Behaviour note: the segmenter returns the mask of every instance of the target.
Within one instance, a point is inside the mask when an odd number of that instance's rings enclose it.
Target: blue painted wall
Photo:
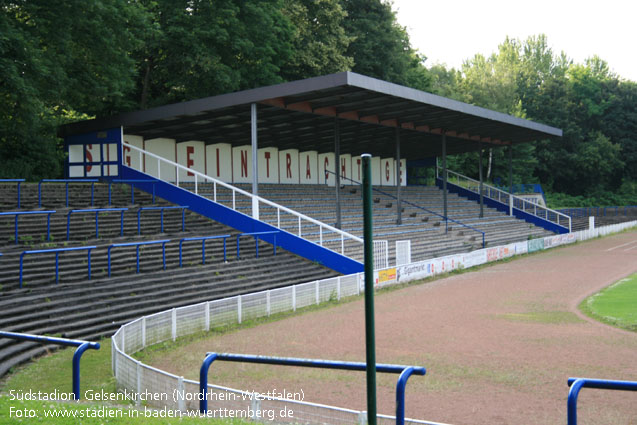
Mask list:
[[[525,220],[527,222],[538,226],[555,233],[560,234],[568,233],[569,231],[567,227],[561,226],[549,221],[515,208],[513,210],[513,215],[517,218]],[[461,196],[479,203],[479,194],[447,181],[447,188],[450,193],[455,193]],[[489,207],[494,208],[502,212],[509,213],[509,205],[484,196],[483,200],[485,205]],[[439,177],[436,181],[436,185],[440,188],[442,188],[442,179]]]
[[[209,199],[155,178],[126,166],[122,164],[122,179],[132,179],[155,180],[155,194],[160,197],[178,205],[188,205],[190,210],[207,217],[245,233],[254,232],[279,231],[276,240],[277,245],[291,252],[311,261],[315,261],[338,272],[345,274],[363,272],[363,264],[347,257],[285,231],[219,204]],[[136,183],[135,187],[152,194],[152,184]],[[272,243],[273,236],[263,235],[262,239]]]

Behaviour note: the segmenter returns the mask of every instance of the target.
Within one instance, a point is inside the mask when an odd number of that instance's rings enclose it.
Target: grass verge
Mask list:
[[[584,300],[579,307],[586,315],[601,322],[637,333],[637,309],[634,308],[637,303],[637,273],[632,275],[613,284],[594,295]]]

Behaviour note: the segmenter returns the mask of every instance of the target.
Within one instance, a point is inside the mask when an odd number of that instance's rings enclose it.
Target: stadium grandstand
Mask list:
[[[533,238],[570,232],[570,216],[532,203],[484,183],[452,172],[446,165],[447,155],[497,148],[507,149],[511,161],[512,145],[562,136],[559,129],[349,72],[330,75],[69,124],[59,128],[68,154],[65,180],[30,183],[7,181],[0,183],[0,264],[0,330],[93,339],[105,336],[136,317],[184,305],[363,271],[360,157],[371,153],[374,190],[374,238],[378,246],[375,262],[387,266]],[[15,365],[45,351],[39,344],[0,339],[0,377]],[[425,163],[436,173],[435,184],[427,186],[408,181],[408,167]],[[408,258],[395,250],[399,243],[410,245]]]

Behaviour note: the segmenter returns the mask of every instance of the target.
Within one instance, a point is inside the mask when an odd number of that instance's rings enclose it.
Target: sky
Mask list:
[[[577,0],[530,0],[524,1],[507,0],[393,0],[393,8],[397,13],[398,22],[408,30],[412,46],[427,57],[427,66],[442,62],[449,67],[459,68],[463,61],[479,53],[489,56],[507,36],[524,40],[529,36],[544,33],[554,53],[564,52],[577,63],[583,63],[586,58],[597,55],[608,63],[611,70],[622,77],[637,82],[637,0],[607,0],[603,1]]]

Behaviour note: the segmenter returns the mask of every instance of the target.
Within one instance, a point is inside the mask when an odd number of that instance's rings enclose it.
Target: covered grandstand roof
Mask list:
[[[549,126],[351,72],[344,72],[324,76],[215,96],[128,113],[69,124],[61,127],[60,136],[79,134],[123,126],[125,134],[139,135],[146,139],[163,138],[175,139],[179,142],[197,140],[207,143],[230,143],[234,146],[250,144],[250,104],[258,103],[258,148],[274,146],[283,149],[316,150],[320,152],[333,152],[335,117],[340,118],[340,153],[359,154],[365,152],[378,156],[391,157],[395,154],[395,128],[401,127],[401,157],[412,159],[441,156],[441,134],[447,135],[447,153],[452,154],[477,150],[479,142],[489,145],[509,145],[562,136],[562,130]]]

